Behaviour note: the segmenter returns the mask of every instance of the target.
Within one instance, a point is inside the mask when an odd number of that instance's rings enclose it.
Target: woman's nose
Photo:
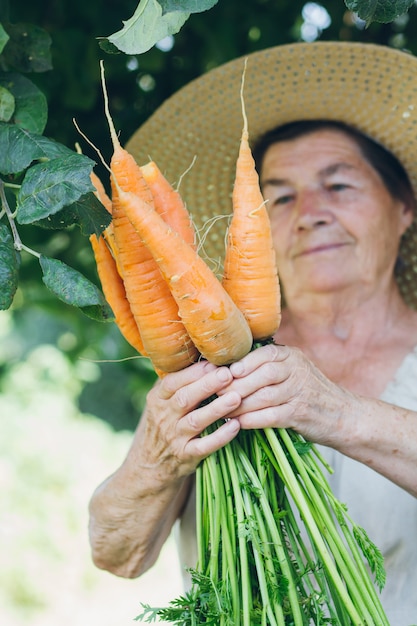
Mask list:
[[[296,209],[296,225],[299,230],[312,229],[331,223],[334,220],[333,215],[324,196],[319,189],[307,189],[298,194]]]

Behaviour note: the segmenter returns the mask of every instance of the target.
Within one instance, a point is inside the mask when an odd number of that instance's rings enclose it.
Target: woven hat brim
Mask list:
[[[153,159],[171,182],[181,181],[180,190],[197,228],[202,231],[207,224],[211,223],[204,246],[207,256],[215,260],[223,258],[227,218],[212,221],[217,216],[230,216],[235,166],[243,122],[240,97],[241,80],[246,58],[247,64],[245,76],[244,99],[252,143],[265,132],[279,124],[304,119],[328,119],[344,121],[380,142],[397,156],[408,172],[413,188],[417,193],[417,58],[408,53],[374,44],[342,42],[311,42],[285,45],[267,49],[231,61],[205,74],[187,85],[163,103],[129,140],[127,147],[141,165]],[[403,241],[401,251],[406,268],[399,281],[404,297],[417,309],[417,226],[415,221]]]

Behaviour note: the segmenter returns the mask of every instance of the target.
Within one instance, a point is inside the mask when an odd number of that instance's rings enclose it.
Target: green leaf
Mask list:
[[[0,85],[4,87],[11,92],[15,99],[15,108],[13,122],[17,125],[31,132],[42,134],[46,125],[48,114],[48,108],[45,96],[32,81],[17,73],[9,72],[0,72]]]
[[[79,308],[85,314],[95,320],[100,321],[113,321],[114,316],[100,289],[82,274],[61,261],[40,255],[40,263],[43,274],[43,282],[59,299],[68,304]]]
[[[205,11],[210,9],[217,4],[218,0],[159,0],[159,4],[160,4],[163,10],[163,14],[168,12],[179,11],[191,13],[197,13]]]
[[[155,0],[141,0],[133,16],[123,23],[123,29],[108,37],[108,40],[115,45],[118,49],[127,54],[140,54],[146,52],[151,48],[160,40],[169,35],[177,33],[191,14],[189,12],[178,10],[168,12],[164,14],[160,3]]]
[[[74,225],[78,225],[84,235],[89,236],[92,234],[99,236],[104,229],[108,226],[111,221],[111,216],[92,191],[80,197],[77,201],[70,205],[65,207],[57,213],[33,223],[41,227],[49,229],[62,229]]]
[[[9,36],[5,30],[2,24],[0,24],[0,54],[2,53],[5,46],[9,39]]]
[[[11,306],[18,284],[18,274],[20,263],[20,254],[15,250],[12,236],[8,227],[4,224],[0,224],[0,310],[6,310]]]
[[[7,122],[11,119],[15,109],[15,99],[9,90],[1,86],[0,87],[0,121]]]
[[[51,55],[50,51],[51,43],[51,37],[46,31],[37,25],[25,23],[19,23],[15,24],[6,24],[7,32],[10,38],[7,46],[4,50],[4,56],[7,63],[19,72],[44,72],[52,69]]]
[[[348,9],[354,12],[369,25],[372,22],[388,23],[393,21],[398,17],[408,11],[414,3],[414,0],[345,0],[345,3]]]
[[[43,136],[35,133],[31,133],[20,127],[12,124],[0,123],[0,173],[6,175],[19,173],[26,169],[33,161],[41,159],[54,159],[58,157],[74,155],[75,153],[65,146]]]
[[[69,156],[59,157],[45,163],[40,163],[33,166],[28,170],[23,181],[17,197],[17,221],[21,224],[27,224],[38,221],[56,213],[66,206],[78,201],[81,196],[94,190],[90,177],[91,172],[95,164],[92,160],[83,155],[73,154]]]
[[[118,48],[107,39],[104,38],[99,40],[99,44],[100,48],[106,52],[108,54],[114,54],[112,55],[120,54],[121,52]]]
[[[353,534],[357,543],[366,559],[370,568],[371,572],[375,574],[375,581],[381,591],[384,587],[386,582],[386,573],[384,565],[384,558],[379,548],[372,542],[364,529],[357,525],[353,525]]]

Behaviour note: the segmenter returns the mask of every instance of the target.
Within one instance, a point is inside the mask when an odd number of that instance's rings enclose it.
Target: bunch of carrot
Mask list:
[[[92,235],[91,240],[104,293],[114,313],[116,322],[126,339],[143,355],[148,357],[160,375],[181,369],[202,357],[218,365],[228,364],[242,357],[251,349],[253,342],[272,336],[278,327],[280,319],[280,291],[268,215],[262,198],[245,128],[239,157],[233,198],[234,210],[228,236],[224,275],[222,283],[198,254],[192,222],[180,195],[167,180],[154,162],[139,166],[131,154],[121,147],[110,116],[106,92],[104,87],[106,115],[108,119],[113,146],[113,154],[110,165],[112,198],[107,197],[99,180],[92,178],[99,197],[112,214],[112,223],[99,239]]]
[[[137,619],[152,621],[158,616],[178,624],[210,624],[242,626],[329,624],[384,625],[388,624],[358,549],[359,544],[380,584],[384,581],[380,554],[363,531],[353,524],[344,508],[333,496],[322,471],[317,451],[294,432],[266,430],[242,432],[233,442],[204,461],[197,470],[197,527],[199,558],[191,592],[165,609],[155,609],[143,604],[145,610]],[[189,214],[180,196],[167,181],[153,161],[140,167],[131,155],[121,147],[110,116],[103,77],[105,104],[114,150],[110,165],[112,198],[108,199],[99,180],[93,179],[99,197],[112,213],[112,222],[100,238],[91,237],[102,287],[122,333],[138,352],[148,357],[159,375],[180,370],[202,357],[220,366],[242,358],[256,343],[272,337],[280,324],[280,291],[269,220],[249,144],[242,89],[243,127],[232,200],[232,216],[227,236],[223,277],[221,282],[199,255]]]

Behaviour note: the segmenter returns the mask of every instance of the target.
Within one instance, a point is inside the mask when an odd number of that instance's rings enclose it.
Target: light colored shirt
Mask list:
[[[381,594],[381,601],[391,626],[417,626],[417,499],[365,465],[346,457],[335,451],[321,447],[322,451],[335,472],[329,479],[332,491],[339,500],[347,505],[349,513],[354,522],[366,530],[370,538],[382,552],[387,576],[386,584]],[[412,353],[408,354],[397,371],[395,377],[387,386],[380,399],[391,404],[412,410],[417,412],[417,347]]]
[[[381,594],[381,601],[391,626],[417,626],[417,499],[368,467],[331,449],[320,446],[322,452],[335,472],[328,478],[334,495],[348,507],[349,514],[355,523],[365,529],[371,539],[382,552],[387,576],[386,584]],[[396,374],[381,396],[382,400],[417,412],[417,348],[407,355]],[[177,538],[181,563],[184,573],[184,584],[187,589],[190,585],[190,579],[185,568],[195,567],[197,560],[195,517],[195,494],[192,493],[183,516],[175,530]]]

